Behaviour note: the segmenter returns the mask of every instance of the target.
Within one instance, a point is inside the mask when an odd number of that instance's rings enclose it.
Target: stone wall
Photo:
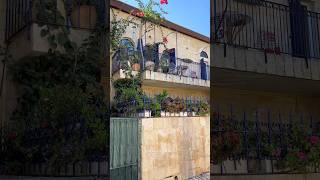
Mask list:
[[[257,50],[240,48],[236,48],[228,46],[226,50],[226,56],[224,56],[224,50],[223,45],[213,45],[212,47],[214,56],[211,63],[214,67],[230,69],[259,73],[264,74],[269,74],[288,77],[292,77],[313,80],[320,80],[320,62],[316,59],[307,59],[308,63],[308,67],[304,58],[297,58],[290,55],[283,54],[279,55],[271,54],[267,54],[267,62],[265,62],[265,56],[263,51]]]
[[[240,121],[243,117],[243,110],[245,109],[247,113],[247,118],[253,120],[256,118],[256,111],[258,107],[259,113],[259,117],[263,119],[267,118],[268,111],[272,112],[271,118],[275,119],[279,119],[279,111],[281,114],[283,119],[287,119],[290,113],[294,118],[300,119],[302,114],[305,120],[309,121],[311,116],[316,120],[318,120],[320,116],[319,110],[320,104],[320,97],[308,96],[299,94],[274,92],[260,91],[225,88],[214,87],[213,102],[217,105],[219,105],[219,111],[226,114],[230,114],[230,106],[233,105],[233,113]]]
[[[157,118],[141,119],[142,132],[141,135],[141,179],[144,180],[174,178],[176,175],[179,179],[186,179],[209,171],[210,167],[210,117],[169,117],[167,118]]]

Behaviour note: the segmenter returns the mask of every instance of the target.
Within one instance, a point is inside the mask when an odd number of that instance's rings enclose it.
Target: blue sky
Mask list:
[[[169,13],[165,16],[167,20],[168,20],[175,23],[187,28],[204,35],[209,37],[210,33],[210,0],[168,0],[168,5],[163,5],[165,10]],[[126,3],[134,6],[137,7],[137,3],[133,0],[120,0]],[[144,0],[145,2],[148,0]]]

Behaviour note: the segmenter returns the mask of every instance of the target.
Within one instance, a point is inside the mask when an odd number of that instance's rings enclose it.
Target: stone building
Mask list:
[[[139,170],[139,176],[143,179],[156,179],[173,178],[186,179],[209,171],[209,136],[209,116],[203,116],[183,117],[168,116],[155,118],[138,118],[142,130],[135,136],[141,135]],[[147,33],[142,40],[144,45],[152,44],[163,41],[163,36],[167,36],[167,51],[160,45],[158,58],[168,58],[174,62],[173,73],[164,73],[160,71],[150,70],[143,71],[142,89],[150,96],[157,94],[165,90],[173,97],[209,100],[210,92],[210,49],[209,38],[168,21],[161,22],[161,27]],[[38,1],[22,0],[0,1],[0,44],[7,43],[14,60],[31,55],[35,55],[48,52],[49,47],[47,39],[41,37],[41,28],[36,16],[38,9],[34,6]],[[0,77],[1,81],[0,112],[1,127],[7,126],[11,115],[16,106],[19,95],[19,88],[11,79],[7,64],[0,62],[1,73]],[[63,0],[57,0],[57,9],[66,21],[57,25],[69,27],[71,40],[80,43],[88,36],[90,28],[93,27],[95,21],[86,15],[74,17],[67,11]],[[119,18],[126,18],[134,8],[122,2],[112,0],[110,9],[117,13]],[[136,49],[138,45],[137,32],[133,29],[128,28],[122,40],[130,48]],[[110,72],[112,80],[124,78],[123,70],[114,68],[116,59],[110,56],[110,69],[105,69],[106,73]],[[102,83],[108,83],[109,77],[105,73],[102,78]],[[114,90],[111,83],[111,98],[113,98]],[[86,27],[78,27],[81,23],[86,23]],[[125,134],[127,129],[122,129]]]
[[[208,116],[196,117],[164,117],[141,118],[139,120],[142,128],[141,135],[141,166],[140,171],[142,179],[185,179],[205,173],[209,173],[209,154],[210,124]],[[208,37],[192,31],[181,26],[165,20],[160,23],[160,27],[156,27],[146,33],[142,38],[142,43],[144,47],[163,42],[164,37],[167,39],[166,48],[161,44],[155,54],[160,54],[152,60],[156,64],[158,59],[174,62],[173,70],[181,68],[185,69],[179,73],[175,72],[168,72],[154,69],[150,70],[146,67],[146,62],[139,63],[141,68],[145,68],[142,72],[142,88],[145,93],[151,96],[158,94],[165,90],[172,97],[178,97],[188,99],[204,99],[209,100],[210,96],[210,43]],[[111,1],[111,6],[110,19],[114,18],[113,13],[115,14],[117,19],[126,19],[131,13],[135,8],[119,1]],[[137,49],[139,46],[139,29],[128,26],[122,40],[128,49]],[[113,81],[126,77],[121,68],[117,68],[117,55],[111,57],[112,76]],[[111,87],[111,97],[114,96],[114,89]]]

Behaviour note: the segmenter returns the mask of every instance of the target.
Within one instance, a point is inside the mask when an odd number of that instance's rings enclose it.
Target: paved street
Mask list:
[[[188,179],[190,180],[210,180],[210,174],[208,173],[204,173],[206,174],[202,174],[198,176]]]

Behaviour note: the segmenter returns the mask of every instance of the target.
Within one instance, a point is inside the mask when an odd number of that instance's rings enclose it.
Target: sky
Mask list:
[[[168,0],[168,4],[167,5],[163,5],[164,10],[169,13],[164,17],[168,20],[189,29],[209,37],[210,33],[210,0]],[[137,7],[137,4],[135,0],[121,0],[121,1],[131,5]],[[144,0],[145,2],[148,0]]]

